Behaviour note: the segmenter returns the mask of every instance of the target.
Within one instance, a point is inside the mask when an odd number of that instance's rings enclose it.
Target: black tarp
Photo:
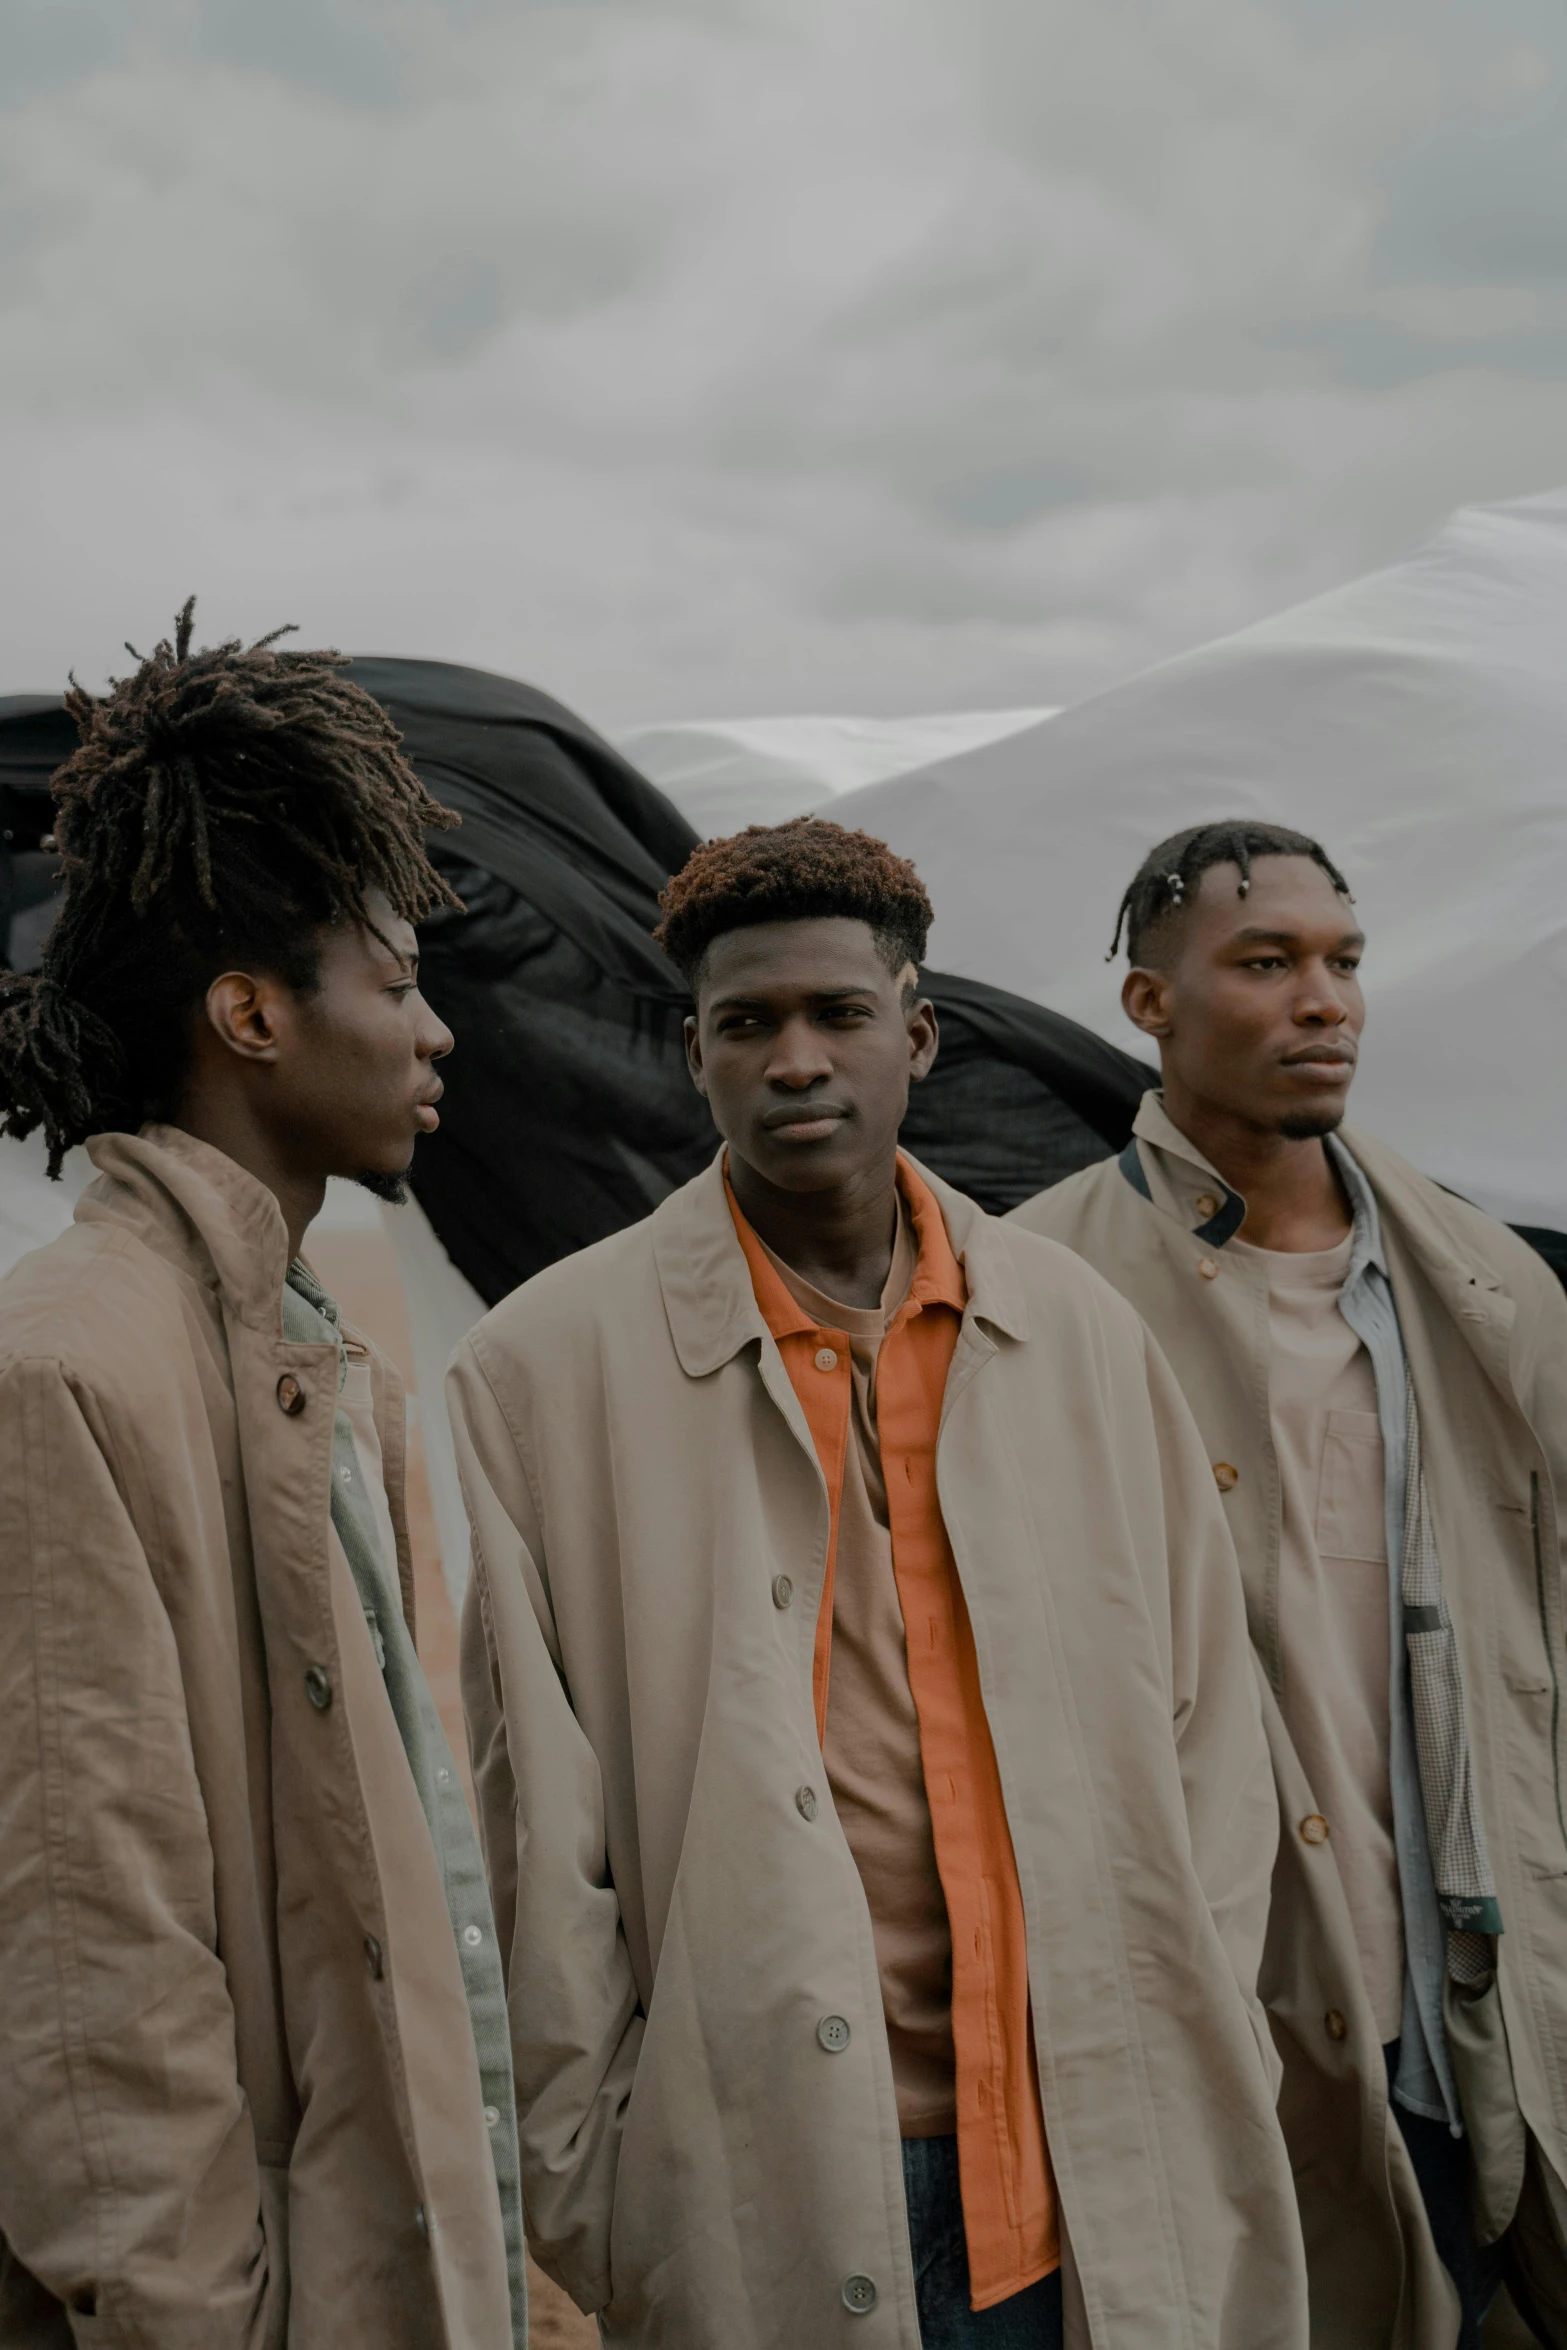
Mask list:
[[[506,678],[443,663],[360,657],[351,674],[389,710],[429,788],[464,818],[459,832],[431,835],[431,854],[465,900],[465,914],[438,913],[422,929],[425,992],[456,1033],[439,1133],[418,1145],[413,1188],[452,1259],[489,1302],[546,1264],[637,1219],[705,1163],[716,1145],[707,1109],[688,1081],[680,1038],[687,994],[651,940],[658,891],[698,837],[667,799],[574,714],[536,689]],[[939,1173],[998,1213],[1123,1145],[1151,1069],[1071,1021],[982,983],[929,971],[924,980],[941,1019],[942,1049],[930,1078],[914,1091],[903,1137]],[[57,701],[25,696],[0,703],[0,948],[30,968],[48,918],[52,860],[38,845],[50,822],[47,778],[74,743],[74,729]],[[1562,1270],[1567,1237],[1531,1232],[1526,1236]]]

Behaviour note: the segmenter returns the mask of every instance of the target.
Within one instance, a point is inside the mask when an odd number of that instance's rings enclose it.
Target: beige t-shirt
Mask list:
[[[824,1759],[834,1803],[862,1880],[872,1921],[901,2132],[906,2138],[952,2134],[957,2128],[953,2035],[951,1937],[926,1796],[917,1716],[909,1684],[904,1625],[894,1569],[876,1420],[875,1369],[884,1333],[908,1294],[919,1258],[916,1238],[902,1198],[890,1273],[878,1308],[853,1309],[819,1292],[769,1250],[768,1255],[794,1298],[824,1328],[842,1332],[849,1342],[852,1374],[852,1440],[847,1449],[839,1516]]]
[[[1283,1716],[1327,1827],[1352,1918],[1363,1975],[1382,2041],[1397,2038],[1403,2017],[1404,1941],[1390,1784],[1389,1607],[1383,1449],[1374,1376],[1368,1353],[1337,1307],[1352,1250],[1352,1234],[1334,1249],[1300,1254],[1259,1249],[1235,1239],[1229,1247],[1263,1266],[1268,1280],[1271,1336],[1270,1406],[1282,1491],[1279,1602]]]

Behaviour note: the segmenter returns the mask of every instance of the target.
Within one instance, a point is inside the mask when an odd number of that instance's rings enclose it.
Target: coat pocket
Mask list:
[[[1449,2053],[1469,2142],[1474,2218],[1481,2244],[1492,2244],[1505,2232],[1514,2215],[1523,2183],[1527,2150],[1527,2129],[1517,2101],[1498,1983],[1494,1976],[1484,1990],[1471,1990],[1448,1979],[1445,1987],[1444,2014]]]
[[[1377,1413],[1333,1408],[1327,1414],[1319,1478],[1315,1529],[1319,1556],[1379,1562],[1386,1560],[1386,1526],[1383,1439]]]

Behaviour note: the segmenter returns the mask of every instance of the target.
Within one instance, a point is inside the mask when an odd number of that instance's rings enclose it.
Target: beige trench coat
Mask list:
[[[829,1531],[828,1498],[803,1414],[755,1302],[716,1163],[639,1225],[544,1272],[491,1313],[457,1352],[449,1392],[475,1542],[463,1677],[499,1930],[507,1955],[532,2251],[618,2344],[649,2350],[919,2350],[896,2113],[869,1912],[826,1786],[812,1705],[812,1647]],[[1254,1983],[1277,1827],[1233,1553],[1196,1429],[1136,1315],[1068,1253],[1009,1230],[930,1176],[972,1290],[950,1374],[938,1455],[940,1492],[972,1622],[1025,1908],[1040,2081],[1067,2242],[1068,2339],[1079,2350],[1292,2350],[1304,2340],[1303,2260]],[[869,2278],[877,2299],[867,2315],[844,2306],[848,2280]],[[847,2018],[849,2046],[824,2054],[818,2023]]]
[[[1449,2037],[1469,2131],[1481,2227],[1493,2238],[1510,2220],[1523,2173],[1523,2116],[1562,2177],[1567,2177],[1567,1829],[1564,1824],[1562,1541],[1558,1499],[1567,1489],[1567,1299],[1539,1257],[1502,1226],[1422,1177],[1382,1144],[1352,1132],[1343,1139],[1372,1184],[1421,1422],[1423,1456],[1447,1601],[1457,1623],[1477,1783],[1504,1921],[1497,1988],[1473,2003],[1449,2004]],[[1209,1457],[1240,1472],[1225,1504],[1238,1547],[1256,1650],[1271,1688],[1265,1707],[1284,1821],[1261,1984],[1285,2067],[1280,2107],[1297,2176],[1311,2277],[1314,2345],[1337,2350],[1452,2350],[1458,2311],[1387,2096],[1385,2070],[1332,1845],[1304,1843],[1297,1824],[1318,1809],[1275,1702],[1280,1670],[1276,1630],[1281,1499],[1268,1410],[1269,1319],[1264,1274],[1197,1236],[1198,1197],[1224,1188],[1207,1161],[1166,1119],[1153,1096],[1139,1115],[1139,1130],[1180,1156],[1168,1181],[1145,1153],[1151,1201],[1112,1159],[1068,1179],[1014,1212],[1024,1227],[1069,1243],[1138,1307],[1171,1362],[1200,1426]],[[1348,2019],[1347,2038],[1329,2037],[1327,2015]]]
[[[287,1234],[273,1195],[224,1156],[171,1128],[91,1144],[101,1176],[82,1199],[73,1230],[17,1267],[0,1288],[0,2346],[40,2350],[71,2343],[155,2350],[500,2350],[511,2340],[504,2247],[470,2025],[437,1863],[347,1566],[328,1532],[336,1349],[284,1343],[279,1329]],[[402,1515],[403,1401],[394,1372],[375,1365],[377,1414],[407,1606],[412,1600]]]

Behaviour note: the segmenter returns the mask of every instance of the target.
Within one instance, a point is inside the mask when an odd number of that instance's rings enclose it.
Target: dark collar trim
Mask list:
[[[1245,1219],[1246,1205],[1241,1196],[1226,1188],[1222,1205],[1214,1215],[1194,1230],[1193,1237],[1207,1246],[1222,1247],[1236,1234]],[[1124,1177],[1143,1198],[1151,1202],[1152,1195],[1135,1136],[1128,1141],[1117,1162]]]

